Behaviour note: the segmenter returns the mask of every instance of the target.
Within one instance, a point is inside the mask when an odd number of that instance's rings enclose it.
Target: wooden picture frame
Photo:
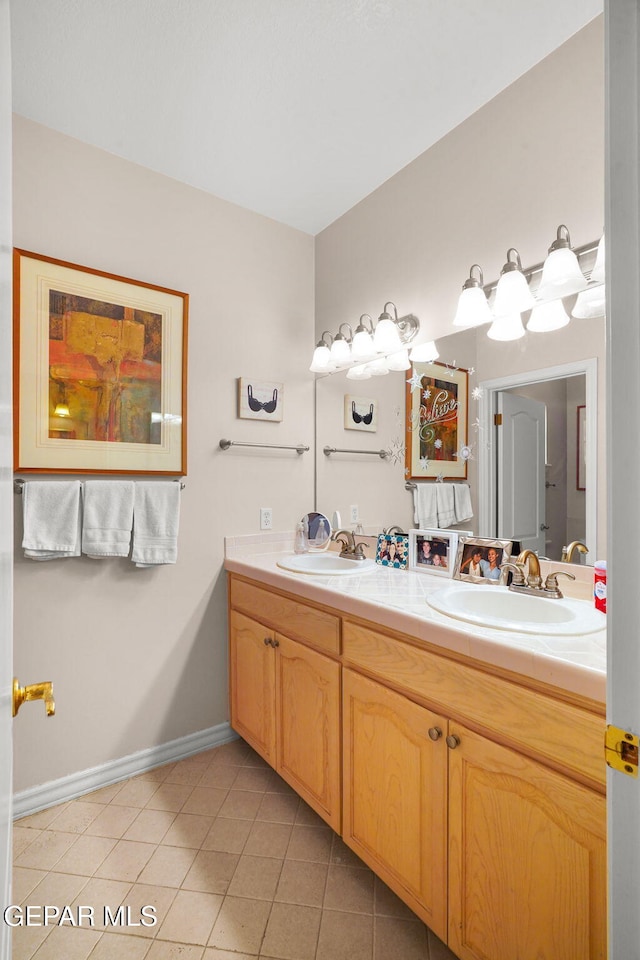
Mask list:
[[[14,469],[18,472],[185,475],[186,471],[186,410],[188,294],[23,250],[14,249]]]
[[[576,489],[579,491],[586,491],[586,405],[577,405],[576,448]]]
[[[468,437],[468,370],[461,368],[455,368],[439,362],[426,363],[413,363],[413,375],[406,382],[406,409],[405,478],[410,479],[429,479],[458,480],[467,478],[467,460],[469,456]]]
[[[493,539],[476,537],[459,537],[453,578],[476,583],[485,583],[494,585],[506,583],[508,572],[502,569],[502,564],[510,559],[513,546],[512,540]],[[491,555],[495,555],[495,562]]]
[[[453,531],[411,529],[409,533],[409,569],[417,572],[431,574],[442,577],[452,578],[457,553],[458,533]]]
[[[244,419],[281,422],[283,419],[284,384],[280,382],[264,381],[253,378],[238,378],[237,382],[238,392],[238,418]]]

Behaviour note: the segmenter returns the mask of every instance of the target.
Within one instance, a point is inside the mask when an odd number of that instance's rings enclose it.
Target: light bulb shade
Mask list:
[[[367,366],[372,376],[382,376],[389,373],[389,366],[385,357],[369,362]]]
[[[595,283],[604,283],[605,279],[605,239],[603,235],[598,245],[596,260],[594,267],[591,273],[591,281]]]
[[[511,313],[513,314],[496,318],[487,332],[487,336],[494,340],[505,341],[509,341],[519,339],[525,335],[525,330],[519,313]]]
[[[561,299],[540,304],[533,309],[527,324],[527,330],[534,332],[547,332],[559,329],[565,326],[570,322],[570,318],[565,310]]]
[[[373,343],[373,339],[371,335],[368,331],[363,329],[355,333],[352,345],[351,354],[353,360],[364,361],[373,358],[376,354],[376,350]]]
[[[454,326],[471,328],[491,321],[492,317],[486,296],[482,288],[478,286],[471,286],[462,290],[458,302],[456,314],[453,322]]]
[[[389,355],[386,360],[389,371],[404,371],[410,369],[411,365],[407,349],[403,349],[397,353]]]
[[[535,301],[530,291],[524,274],[518,270],[510,270],[501,275],[497,285],[493,313],[496,318],[506,317],[532,309],[535,305]]]
[[[548,300],[571,295],[583,291],[587,286],[587,280],[581,270],[576,254],[568,246],[551,251],[544,262],[540,284],[537,293],[538,298],[542,300]]]
[[[63,417],[70,418],[70,413],[69,408],[67,403],[58,403],[55,408],[53,416],[56,417]]]
[[[376,326],[373,341],[376,352],[385,354],[394,353],[400,351],[403,347],[396,324],[390,318],[382,317],[378,322]]]
[[[430,341],[414,346],[412,349],[409,356],[412,362],[430,362],[435,361],[440,356],[436,346],[435,341]]]
[[[335,369],[331,356],[331,353],[328,346],[322,344],[315,348],[311,364],[309,370],[315,373],[327,373]]]
[[[351,362],[351,352],[349,343],[341,335],[337,335],[332,344],[330,349],[331,361],[337,366],[345,365]]]
[[[576,302],[572,310],[572,317],[579,319],[587,319],[599,317],[605,315],[606,303],[605,286],[601,284],[593,288],[589,288],[578,295]]]
[[[346,375],[347,379],[356,380],[363,380],[371,378],[371,372],[369,368],[369,364],[357,364],[349,368]]]

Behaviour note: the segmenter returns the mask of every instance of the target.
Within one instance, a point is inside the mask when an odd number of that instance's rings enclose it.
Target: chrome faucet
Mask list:
[[[356,543],[354,531],[345,529],[339,529],[333,533],[331,540],[342,544],[342,549],[339,557],[358,561],[366,559],[363,548],[365,544],[361,543]]]
[[[512,569],[514,573],[509,589],[515,592],[530,594],[542,597],[559,599],[564,596],[558,587],[557,579],[560,575],[575,581],[575,576],[564,571],[555,571],[548,574],[543,587],[540,572],[539,559],[533,551],[527,549],[522,551],[515,562],[509,561],[502,564],[502,569]],[[527,573],[527,561],[528,563],[528,576]]]
[[[573,553],[577,550],[580,554],[588,554],[588,548],[581,540],[575,540],[567,546],[563,546],[561,558],[561,562],[572,562]]]

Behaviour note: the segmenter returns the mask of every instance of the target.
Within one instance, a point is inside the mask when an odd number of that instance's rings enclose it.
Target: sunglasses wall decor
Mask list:
[[[377,432],[377,422],[378,418],[377,409],[378,403],[376,399],[359,397],[351,395],[345,395],[344,400],[344,425],[345,429],[350,429],[371,432]]]
[[[238,378],[238,417],[244,419],[253,419],[277,421],[283,421],[283,395],[284,387],[282,383],[262,381],[246,378]]]

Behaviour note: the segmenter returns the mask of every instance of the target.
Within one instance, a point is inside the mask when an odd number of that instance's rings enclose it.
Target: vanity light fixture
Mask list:
[[[459,298],[456,314],[453,322],[454,326],[469,328],[490,322],[492,317],[486,295],[483,288],[484,282],[482,269],[477,263],[470,268],[470,275],[463,285],[462,292]],[[480,276],[473,276],[475,270]]]
[[[579,319],[589,319],[605,315],[606,300],[605,287],[602,283],[601,285],[589,288],[579,294],[573,307],[571,313],[572,317]]]
[[[404,371],[410,369],[411,365],[409,358],[409,351],[405,348],[398,352],[390,355],[386,359],[387,366],[389,371]]]
[[[525,330],[523,326],[520,313],[515,312],[505,316],[496,317],[487,332],[487,336],[492,339],[502,341],[510,341],[519,339],[525,335]]]
[[[598,244],[595,264],[591,272],[590,279],[592,283],[605,283],[605,240],[604,233]]]
[[[327,331],[324,331],[315,348],[311,364],[309,370],[315,373],[328,373],[336,369],[331,358],[330,346],[333,339],[331,334]],[[329,336],[329,345],[325,341],[325,336]]]
[[[562,298],[538,304],[531,312],[530,317],[527,323],[527,330],[534,332],[548,332],[554,330],[560,329],[565,326],[570,322],[570,318],[563,306]]]
[[[331,345],[330,351],[331,359],[335,367],[344,366],[351,362],[351,348],[350,344],[352,339],[351,328],[348,323],[344,323],[339,326],[338,332],[335,336]],[[342,327],[347,327],[349,331],[350,335],[348,339],[341,333]]]
[[[432,362],[438,359],[439,353],[436,346],[435,341],[429,341],[413,347],[409,355],[409,359],[413,362]]]
[[[370,378],[372,374],[369,368],[369,364],[363,363],[361,364],[357,364],[348,368],[346,375],[347,379],[358,380],[365,380]]]
[[[329,374],[348,368],[349,379],[366,379],[373,375],[383,375],[392,370],[408,370],[410,366],[407,345],[416,337],[421,324],[415,315],[409,314],[399,317],[394,302],[387,301],[376,325],[369,314],[362,314],[354,334],[349,323],[342,323],[334,336],[325,330],[317,344],[309,370],[314,373]],[[432,358],[438,355],[436,350]]]
[[[529,289],[527,281],[522,269],[520,256],[516,248],[510,248],[507,252],[507,260],[502,269],[500,278],[497,284],[493,313],[495,318],[505,317],[532,309],[535,305],[535,300]]]
[[[545,301],[578,293],[586,289],[589,282],[581,271],[577,256],[571,248],[569,229],[562,223],[557,229],[557,236],[549,248],[548,255],[543,266],[541,281],[537,291],[538,299]]]
[[[373,341],[374,346],[377,353],[382,354],[394,353],[400,351],[403,346],[398,329],[398,321],[397,310],[395,306],[392,302],[387,302],[384,306],[383,311],[380,315],[375,330]],[[392,307],[395,315],[392,317],[387,308]]]
[[[369,314],[362,314],[355,332],[351,348],[351,354],[353,359],[357,361],[365,361],[374,358],[376,355],[373,338],[373,320]],[[363,320],[369,320],[369,331],[364,325]]]

